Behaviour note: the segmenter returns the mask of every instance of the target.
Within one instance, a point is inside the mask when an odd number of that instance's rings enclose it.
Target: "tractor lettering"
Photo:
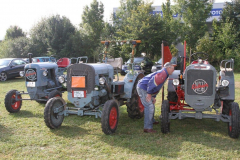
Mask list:
[[[194,92],[198,94],[202,94],[206,92],[208,88],[208,85],[205,80],[201,79],[198,79],[194,81],[192,85],[192,88]]]
[[[37,76],[35,70],[31,69],[29,69],[27,70],[25,75],[28,80],[32,81],[36,80]]]

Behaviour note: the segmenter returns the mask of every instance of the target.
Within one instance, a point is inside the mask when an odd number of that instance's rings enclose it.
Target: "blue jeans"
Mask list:
[[[137,91],[142,103],[144,107],[144,129],[152,129],[153,127],[153,123],[155,122],[154,115],[155,111],[155,107],[152,100],[148,102],[146,101],[147,91],[144,90],[138,87],[137,86]]]

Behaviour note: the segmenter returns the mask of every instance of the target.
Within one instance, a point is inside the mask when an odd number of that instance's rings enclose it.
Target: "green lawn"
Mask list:
[[[20,78],[16,78],[5,82],[0,82],[1,93],[0,98],[0,159],[233,159],[240,158],[240,139],[233,139],[228,136],[227,128],[227,124],[222,122],[216,122],[210,119],[198,120],[193,119],[175,120],[171,120],[171,133],[163,135],[160,130],[160,125],[154,126],[154,128],[158,132],[155,134],[149,134],[143,133],[143,119],[130,119],[127,114],[126,110],[126,106],[120,107],[120,118],[117,131],[112,135],[105,135],[101,130],[101,120],[91,116],[80,117],[75,115],[66,117],[61,127],[55,130],[51,130],[45,126],[43,117],[44,105],[33,101],[23,101],[22,109],[19,113],[11,114],[6,111],[4,104],[4,99],[7,92],[12,89],[22,90],[26,91],[24,80]],[[235,74],[236,84],[236,102],[240,103],[240,74]],[[155,114],[155,118],[159,119],[161,103],[161,95],[158,95]],[[64,99],[67,100],[67,93],[64,93]]]

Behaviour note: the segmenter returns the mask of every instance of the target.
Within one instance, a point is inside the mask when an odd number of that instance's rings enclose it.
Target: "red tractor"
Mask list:
[[[206,53],[198,52],[192,55],[191,57],[193,60],[190,65],[185,68],[185,58],[184,60],[182,70],[175,70],[173,74],[169,77],[168,86],[168,91],[167,100],[162,100],[161,113],[161,129],[162,133],[168,133],[170,130],[170,119],[176,119],[193,118],[198,119],[209,118],[213,119],[217,121],[222,121],[228,123],[228,133],[231,138],[238,138],[239,134],[239,107],[238,103],[234,102],[235,98],[235,94],[234,75],[233,71],[234,65],[234,59],[227,60],[223,60],[220,65],[220,73],[217,79],[217,71],[207,60],[208,55]],[[214,111],[214,114],[210,113],[210,112]]]

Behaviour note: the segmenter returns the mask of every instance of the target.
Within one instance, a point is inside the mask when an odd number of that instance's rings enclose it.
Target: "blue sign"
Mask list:
[[[223,10],[222,8],[215,8],[217,9],[213,9],[210,11],[210,15],[213,16],[220,16],[222,14]]]
[[[220,16],[222,14],[223,10],[222,8],[215,8],[217,9],[213,9],[210,11],[210,15],[213,16]],[[159,13],[162,18],[163,16],[163,12],[161,11],[152,11],[151,14],[155,15],[159,15]],[[173,14],[173,17],[177,17],[178,15],[179,14],[175,14],[174,16]]]

